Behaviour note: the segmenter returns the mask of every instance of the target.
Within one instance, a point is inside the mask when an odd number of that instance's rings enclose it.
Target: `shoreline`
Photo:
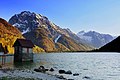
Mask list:
[[[25,69],[26,70],[14,69],[0,69],[0,79],[1,79],[5,80],[3,79],[7,80],[5,79],[9,80],[7,79],[12,80],[16,80],[20,79],[21,80],[25,80],[29,79],[30,80],[58,80],[60,79],[56,77],[56,76],[43,73],[37,72],[31,70]]]

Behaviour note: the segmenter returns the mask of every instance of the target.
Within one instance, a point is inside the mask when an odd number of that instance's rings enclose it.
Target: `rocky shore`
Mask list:
[[[63,75],[67,75],[70,76],[68,75],[75,76],[79,76],[79,73],[72,73],[72,71],[70,70],[66,71],[68,70],[61,70],[63,69],[57,70],[53,69],[55,68],[51,68],[47,69],[49,68],[46,69],[44,66],[40,66],[39,68],[34,69],[34,71],[44,73],[51,75],[54,75],[56,78],[66,80],[75,80],[72,78],[68,78]]]
[[[76,80],[73,78],[81,75],[78,73],[74,73],[70,70],[66,70],[60,69],[59,70],[54,68],[46,68],[43,66],[41,66],[32,70],[26,69],[8,69],[10,68],[2,69],[1,67],[0,72],[0,80]],[[87,76],[83,76],[82,79],[91,79],[91,77]],[[70,76],[72,77],[69,77]]]
[[[40,73],[30,70],[24,69],[26,70],[14,69],[0,69],[0,80],[60,80],[56,77],[51,75],[45,74],[40,72]]]

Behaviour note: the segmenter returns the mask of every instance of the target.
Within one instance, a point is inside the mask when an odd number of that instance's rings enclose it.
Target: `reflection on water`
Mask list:
[[[1,65],[5,68],[13,68],[14,64],[13,66],[14,63],[13,62],[14,58],[13,55],[9,55],[3,56],[0,55],[0,65]]]
[[[120,78],[120,54],[115,54],[113,53],[109,54],[101,53],[97,54],[76,53],[72,54],[74,53],[61,53],[63,54],[59,53],[53,53],[48,54],[35,54],[34,57],[34,62],[32,63],[30,62],[18,63],[14,65],[14,68],[27,69],[32,69],[37,68],[41,65],[43,65],[47,68],[51,68],[51,67],[55,69],[55,73],[54,71],[53,74],[58,74],[58,70],[63,69],[67,71],[67,70],[71,70],[73,73],[77,73],[81,74],[79,76],[75,76],[75,77],[71,75],[65,75],[63,76],[68,77],[73,79],[74,78],[76,80],[81,80],[85,78],[82,78],[86,76],[90,77],[91,80],[119,80]]]
[[[18,63],[14,63],[14,68],[21,69],[31,69],[35,67],[35,64],[32,62],[22,62]]]

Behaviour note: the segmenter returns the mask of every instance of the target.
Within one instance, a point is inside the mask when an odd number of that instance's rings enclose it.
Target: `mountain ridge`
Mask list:
[[[0,19],[0,35],[1,33],[0,38],[0,43],[2,43],[2,45],[5,49],[5,46],[8,50],[8,53],[13,54],[14,54],[14,50],[13,46],[14,42],[18,39],[25,39],[19,30],[15,27],[10,24],[5,20],[1,18]],[[44,52],[45,51],[41,48],[35,45],[34,46],[36,47],[33,48],[33,52],[36,53],[40,52]]]
[[[50,52],[48,51],[57,51],[61,46],[61,50],[64,47],[65,50],[63,50],[64,51],[66,50],[71,51],[77,51],[82,50],[84,51],[92,49],[91,47],[87,46],[81,42],[80,41],[78,36],[71,31],[67,29],[63,29],[58,26],[50,21],[49,20],[48,18],[39,14],[33,13],[35,12],[24,11],[19,14],[16,14],[10,18],[9,23],[15,26],[23,33],[24,33],[23,36],[27,39],[29,39],[34,42],[37,46],[42,47],[46,51]],[[60,37],[61,38],[65,39],[65,41],[63,42],[59,41]],[[81,47],[79,50],[74,45]],[[57,48],[56,46],[57,44]],[[69,44],[69,48],[68,46]],[[67,39],[68,38],[70,39]],[[71,43],[68,43],[69,42]],[[72,47],[74,48],[71,48]]]
[[[115,39],[116,37],[109,34],[103,34],[95,31],[91,31],[85,32],[86,31],[81,31],[77,33],[78,36],[86,42],[91,45],[97,48],[99,48],[108,43]]]

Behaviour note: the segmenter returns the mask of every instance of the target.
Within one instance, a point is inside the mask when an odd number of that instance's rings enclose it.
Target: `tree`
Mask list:
[[[8,49],[6,45],[4,49],[4,54],[7,54],[8,53]]]

